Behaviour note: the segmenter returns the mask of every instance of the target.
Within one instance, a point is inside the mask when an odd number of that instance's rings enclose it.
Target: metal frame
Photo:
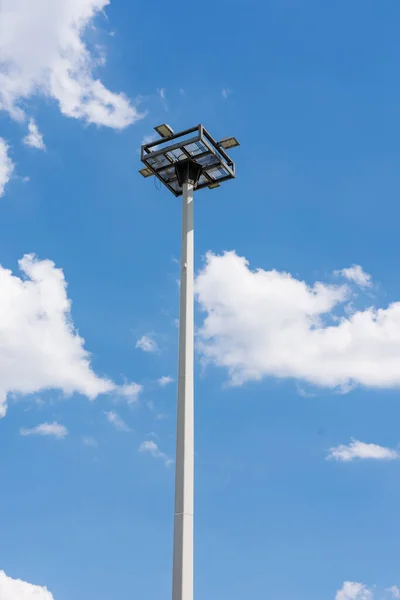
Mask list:
[[[235,178],[235,165],[226,152],[200,123],[198,126],[179,132],[164,138],[144,144],[141,148],[141,160],[150,171],[177,197],[182,196],[182,187],[175,188],[178,181],[175,173],[171,173],[171,177],[167,180],[162,177],[163,173],[175,165],[180,158],[174,157],[171,153],[178,150],[182,152],[182,159],[189,158],[202,165],[202,175],[196,189],[213,188],[225,181]],[[207,149],[197,154],[192,154],[185,147],[199,142]],[[208,172],[217,169],[225,171],[226,175],[215,178]],[[154,164],[154,159],[162,158],[166,163],[157,168]],[[212,163],[203,165],[200,161],[208,156],[212,157]]]

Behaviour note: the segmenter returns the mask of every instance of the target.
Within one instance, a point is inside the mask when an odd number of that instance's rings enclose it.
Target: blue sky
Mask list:
[[[138,174],[140,145],[157,124],[167,122],[177,131],[202,122],[217,139],[234,134],[242,144],[234,153],[238,178],[216,190],[198,192],[195,209],[196,311],[196,599],[272,597],[282,600],[387,600],[400,597],[398,569],[399,501],[400,284],[398,275],[400,159],[398,3],[294,1],[217,0],[203,12],[198,4],[154,2],[138,4],[122,0],[2,0],[0,7],[0,393],[0,600],[170,599],[173,499],[180,218],[180,201]]]

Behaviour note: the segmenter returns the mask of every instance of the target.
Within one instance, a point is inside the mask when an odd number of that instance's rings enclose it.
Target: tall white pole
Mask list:
[[[173,567],[173,581],[172,600],[193,600],[193,547],[194,543],[193,532],[194,488],[194,295],[193,291],[194,281],[194,247],[193,182],[183,183],[181,266],[180,295],[179,348],[177,425],[174,536]]]

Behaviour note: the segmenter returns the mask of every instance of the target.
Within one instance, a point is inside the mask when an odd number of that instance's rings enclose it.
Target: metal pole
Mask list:
[[[193,531],[194,491],[194,320],[194,254],[193,181],[183,183],[182,229],[179,340],[178,393],[175,492],[174,542],[173,559],[173,581],[172,600],[193,600],[193,548],[194,542]]]

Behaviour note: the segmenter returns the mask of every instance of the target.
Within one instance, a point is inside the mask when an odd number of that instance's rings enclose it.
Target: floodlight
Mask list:
[[[152,175],[153,175],[153,173],[150,168],[146,167],[140,170],[139,171],[139,172],[142,176],[146,178]]]
[[[215,183],[219,184],[235,177],[235,166],[233,162],[225,151],[221,143],[217,142],[201,124],[175,134],[170,134],[171,128],[165,125],[154,127],[162,136],[168,132],[168,136],[142,145],[141,154],[141,159],[147,169],[145,177],[153,174],[176,196],[181,196],[183,192],[183,179],[181,173],[178,173],[178,167],[180,163],[192,164],[191,170],[187,172],[187,176],[193,183],[195,189],[209,188],[213,189]],[[237,145],[236,138],[226,138],[227,141],[233,139],[236,143],[231,146]]]
[[[220,187],[220,184],[217,182],[211,184],[207,187],[210,189],[214,189]]]
[[[173,135],[174,133],[173,129],[168,125],[167,124],[164,124],[154,127],[155,131],[163,138],[167,138]]]
[[[236,147],[240,145],[238,141],[235,137],[227,137],[218,142],[218,146],[219,146],[225,149],[230,149]]]

